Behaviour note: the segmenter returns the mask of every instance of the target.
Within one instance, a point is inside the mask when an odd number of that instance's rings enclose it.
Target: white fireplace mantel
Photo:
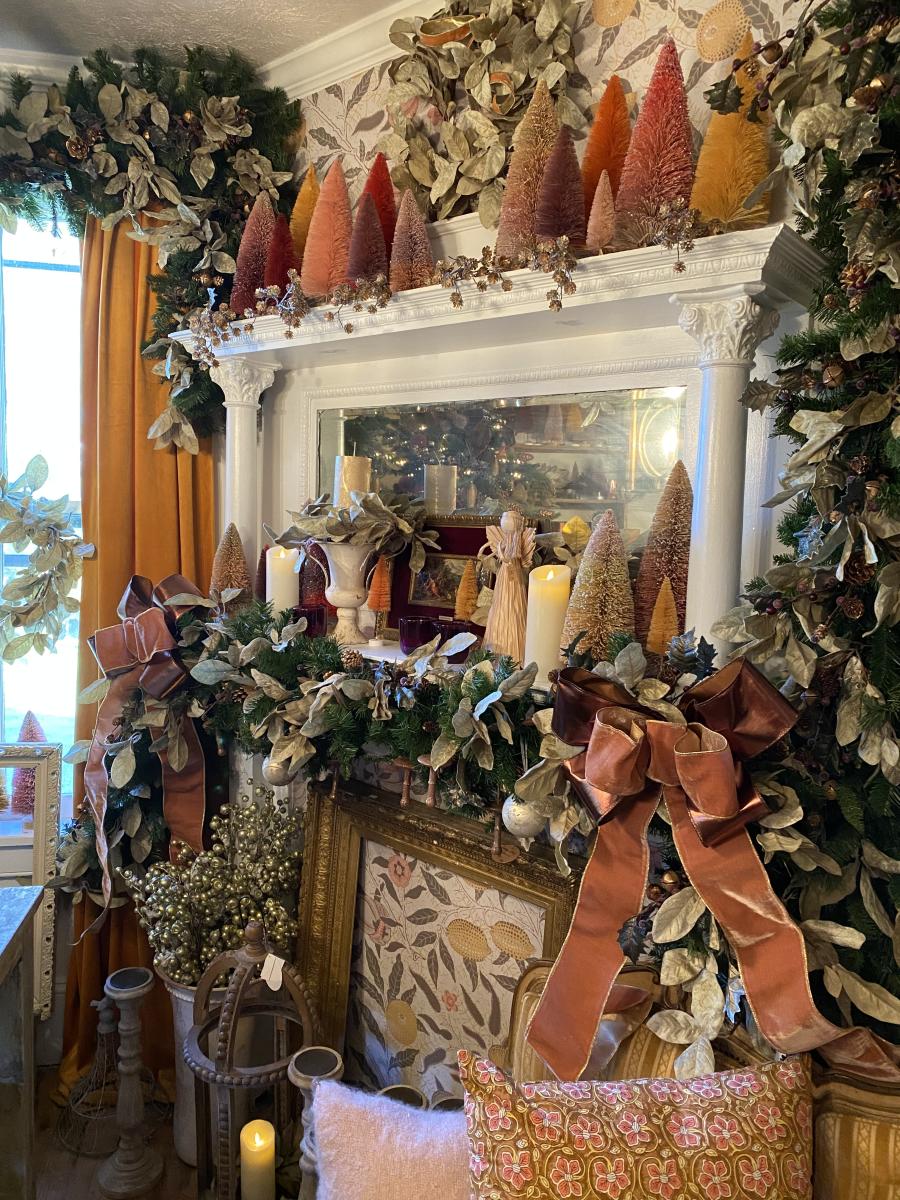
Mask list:
[[[290,336],[279,316],[258,318],[252,334],[239,334],[221,348],[213,377],[225,394],[226,422],[225,521],[237,521],[250,561],[255,558],[262,518],[277,524],[316,490],[317,412],[350,404],[356,407],[649,386],[687,385],[689,408],[684,457],[695,484],[688,622],[707,635],[712,622],[734,602],[744,569],[756,574],[769,550],[754,510],[774,482],[764,421],[752,426],[748,450],[748,414],[738,402],[760,349],[779,325],[800,323],[823,266],[817,253],[788,226],[779,224],[700,240],[683,259],[684,271],[675,272],[676,252],[652,246],[583,260],[575,271],[576,292],[556,315],[547,310],[548,276],[526,270],[511,272],[512,290],[480,292],[464,283],[464,308],[453,310],[447,290],[434,286],[400,294],[375,313],[344,313],[355,329],[349,336],[315,309]],[[278,385],[258,432],[259,398],[277,377]],[[189,345],[189,333],[174,337]]]

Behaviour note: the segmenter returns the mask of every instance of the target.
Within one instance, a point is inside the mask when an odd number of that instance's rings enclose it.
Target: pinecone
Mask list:
[[[90,151],[88,143],[81,137],[77,135],[74,135],[67,139],[65,144],[66,150],[70,157],[78,161],[86,159]]]
[[[864,290],[868,286],[870,272],[868,268],[859,262],[851,262],[841,272],[841,282],[846,292],[852,293]]]
[[[844,567],[844,579],[846,583],[859,586],[868,583],[873,577],[875,573],[874,565],[867,563],[862,552],[857,551],[851,555]]]
[[[363,656],[359,651],[352,649],[346,649],[341,654],[341,664],[346,671],[355,671],[360,669],[364,662]]]
[[[843,616],[852,621],[859,620],[863,615],[865,606],[863,602],[859,597],[853,596],[845,597],[842,607]]]

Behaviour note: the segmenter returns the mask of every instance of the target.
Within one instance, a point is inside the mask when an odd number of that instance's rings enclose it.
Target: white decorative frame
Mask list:
[[[60,817],[62,746],[57,744],[37,743],[0,743],[0,769],[15,768],[33,769],[35,774],[35,807],[32,831],[28,833],[4,835],[0,824],[0,861],[5,864],[0,873],[0,886],[28,883],[43,885],[55,876]],[[35,965],[34,1012],[42,1021],[50,1018],[53,995],[53,977],[55,902],[55,890],[46,887],[34,920],[34,959]]]

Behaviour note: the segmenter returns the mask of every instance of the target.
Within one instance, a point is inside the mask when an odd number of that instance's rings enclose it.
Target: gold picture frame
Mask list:
[[[0,871],[0,886],[30,884],[45,885],[55,877],[61,800],[62,746],[58,744],[24,743],[0,743],[0,770],[21,768],[35,771],[35,805],[29,829],[24,821],[21,828],[5,830],[0,821],[0,856],[9,868]],[[35,965],[34,1012],[42,1021],[50,1018],[53,1000],[53,984],[55,892],[46,886],[34,920],[34,961]]]
[[[490,833],[474,820],[416,804],[400,810],[396,797],[348,783],[332,795],[319,791],[311,792],[306,814],[304,858],[300,898],[297,961],[321,1020],[325,1043],[344,1054],[360,888],[367,844],[385,848],[420,872],[423,864],[437,872],[423,901],[439,908],[434,896],[453,889],[457,878],[477,900],[499,891],[515,910],[525,905],[541,910],[542,944],[534,946],[535,958],[555,958],[566,936],[577,899],[579,870],[564,878],[559,872],[552,855],[536,847],[512,863],[498,863],[492,858]],[[518,977],[524,955],[504,955],[491,947],[507,974]],[[443,1014],[434,1010],[439,986],[435,979],[429,1018],[421,1028],[433,1029]],[[471,922],[460,920],[457,911],[448,907],[444,915],[472,931]],[[461,970],[459,1005],[468,1004]],[[515,929],[512,923],[500,920],[492,928]],[[502,1028],[494,1040],[501,1043],[508,1029]],[[397,962],[403,954],[393,954],[394,973],[398,972]],[[446,946],[439,947],[442,959],[447,963]],[[506,1005],[511,1010],[513,979]],[[457,962],[471,973],[471,963]],[[424,969],[414,977],[421,985]],[[450,1044],[447,1033],[443,1032],[444,1045]]]

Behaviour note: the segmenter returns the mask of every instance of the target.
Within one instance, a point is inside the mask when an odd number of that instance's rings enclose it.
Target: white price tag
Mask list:
[[[282,971],[284,963],[283,959],[269,952],[264,962],[261,971],[261,979],[265,981],[271,990],[278,991],[282,985]]]

